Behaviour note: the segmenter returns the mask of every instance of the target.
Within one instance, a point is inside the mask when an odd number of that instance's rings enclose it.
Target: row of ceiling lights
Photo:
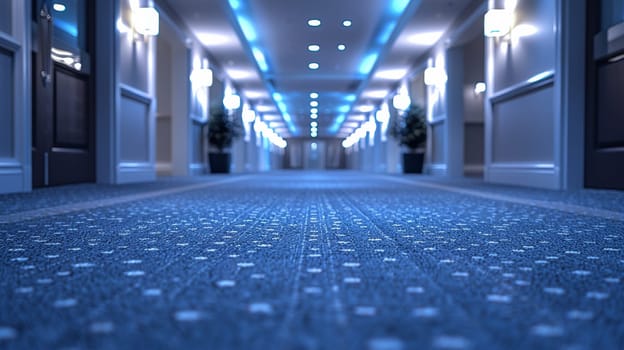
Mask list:
[[[310,117],[312,120],[310,123],[310,136],[315,139],[318,135],[318,122],[315,120],[318,119],[318,109],[319,103],[317,100],[320,94],[313,92],[309,95],[311,99],[310,104]],[[318,27],[322,24],[321,20],[317,19],[311,19],[307,22],[310,27]],[[321,48],[319,44],[310,44],[307,49],[311,52],[319,52]],[[312,70],[316,70],[320,68],[320,64],[316,62],[312,62],[308,64],[308,68]],[[346,19],[342,23],[342,27],[351,27],[353,21]],[[338,44],[336,48],[340,51],[346,51],[346,44]]]
[[[319,103],[317,100],[319,96],[319,94],[315,92],[313,92],[309,95],[311,99],[310,104],[311,109],[310,110],[310,117],[312,120],[310,124],[310,136],[315,139],[318,135],[318,123],[316,120],[318,117],[318,109]]]
[[[307,24],[311,27],[319,27],[321,24],[321,20],[317,19],[310,19]],[[320,45],[316,44],[310,44],[307,49],[311,52],[317,52],[321,49]],[[312,62],[308,64],[308,68],[312,70],[316,70],[320,68],[320,64],[316,62]],[[342,23],[342,27],[351,27],[353,21],[346,19]],[[341,43],[336,46],[339,51],[346,51],[346,45]]]

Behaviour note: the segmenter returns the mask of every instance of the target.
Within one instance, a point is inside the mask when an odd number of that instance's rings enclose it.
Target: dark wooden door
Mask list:
[[[94,124],[91,89],[90,59],[87,49],[87,29],[85,18],[89,12],[84,0],[67,1],[65,11],[55,11],[51,1],[39,0],[33,18],[36,23],[36,32],[34,36],[36,50],[33,54],[33,142],[32,153],[33,187],[51,186],[95,181],[94,136]]]

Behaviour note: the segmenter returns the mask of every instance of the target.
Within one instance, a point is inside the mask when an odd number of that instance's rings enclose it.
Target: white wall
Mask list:
[[[145,181],[152,181],[156,179],[155,140],[156,91],[155,86],[156,74],[155,67],[156,45],[156,38],[151,37],[139,38],[131,31],[119,32],[118,49],[119,56],[118,61],[119,77],[118,86],[119,102],[116,117],[116,122],[115,144],[117,149],[114,167],[116,170],[115,183],[121,183]],[[119,0],[119,17],[126,24],[131,23],[131,10],[129,0]],[[147,5],[147,1],[142,1],[141,5]]]
[[[582,157],[582,151],[573,150],[574,146],[564,143],[571,128],[578,128],[580,121],[571,119],[572,115],[565,107],[572,103],[570,96],[580,86],[566,84],[570,76],[567,59],[576,55],[584,57],[584,47],[580,52],[578,47],[569,50],[570,40],[584,41],[578,38],[565,40],[564,18],[571,14],[561,9],[574,7],[576,11],[582,11],[581,0],[572,6],[564,1],[521,0],[515,9],[516,25],[525,24],[534,26],[537,30],[533,35],[516,38],[489,38],[486,43],[486,77],[488,86],[486,108],[486,132],[485,181],[557,189],[580,186],[580,182],[567,180],[582,172],[578,164],[573,165],[565,160],[567,152]],[[490,1],[490,7],[502,8],[502,2]],[[584,72],[584,67],[582,63],[574,68],[577,72]],[[583,29],[585,23],[576,23]],[[567,28],[574,28],[573,24],[569,23]]]
[[[0,170],[0,193],[29,191],[32,187],[31,178],[31,77],[30,73],[31,65],[30,1],[12,0],[0,1]]]

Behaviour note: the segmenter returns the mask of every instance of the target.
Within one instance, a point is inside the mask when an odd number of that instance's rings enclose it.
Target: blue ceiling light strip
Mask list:
[[[342,114],[340,114],[334,121],[329,129],[329,132],[333,133],[337,133],[339,130],[342,124],[346,119],[346,114],[344,113]],[[348,107],[349,111],[351,107],[349,105]]]
[[[391,45],[387,44],[394,41],[420,4],[422,0],[392,0],[381,19],[375,36],[371,42],[368,52],[360,64],[358,72],[368,78],[360,84],[354,96],[359,96],[366,87],[372,73],[385,54],[391,49]],[[345,119],[345,115],[349,113],[355,102],[355,98],[348,106],[348,110],[338,117],[332,125],[330,129],[334,133],[338,131]]]
[[[411,0],[392,0],[390,8],[390,11],[396,15],[401,15],[405,10],[409,4]],[[234,1],[238,1],[236,0],[231,0]]]
[[[357,96],[354,94],[348,94],[343,97],[343,99],[346,101],[351,102],[355,102],[357,100]]]
[[[360,64],[359,69],[359,73],[365,75],[369,75],[374,67],[377,61],[379,55],[377,51],[367,54]]]
[[[270,64],[269,60],[260,47],[258,41],[258,33],[250,19],[249,12],[245,3],[240,0],[228,0],[229,5],[236,23],[235,29],[240,37],[244,38],[247,45],[248,52],[252,58],[261,73],[264,82],[274,102],[277,106],[288,128],[293,135],[297,135],[298,131],[293,123],[292,118],[288,112],[286,104],[283,101],[283,96],[275,91],[272,85],[268,84],[267,74],[270,75]]]
[[[252,49],[252,53],[260,70],[263,72],[267,72],[269,69],[267,61],[265,56],[262,51],[258,48],[257,47],[253,47]]]
[[[238,11],[240,9],[241,5],[241,4],[240,0],[229,0],[229,2],[230,8],[234,11]]]

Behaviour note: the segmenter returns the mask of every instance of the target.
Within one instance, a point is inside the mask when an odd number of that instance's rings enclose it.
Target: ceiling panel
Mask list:
[[[168,4],[202,42],[224,72],[231,80],[251,106],[255,108],[265,120],[274,122],[280,119],[292,130],[299,130],[299,136],[308,136],[310,125],[310,92],[319,92],[319,136],[332,136],[339,132],[341,124],[349,120],[366,120],[361,111],[352,107],[362,105],[378,105],[395,89],[402,78],[409,73],[415,62],[428,52],[436,40],[469,5],[481,2],[477,0],[324,0],[307,1],[275,0],[157,0]],[[308,19],[321,19],[320,27],[307,26]],[[312,52],[307,49],[310,44],[320,45],[320,51]],[[307,65],[312,62],[319,63],[319,70],[310,70]],[[350,28],[342,25],[344,20],[351,20]],[[339,43],[347,46],[343,52],[337,49]],[[257,60],[262,57],[266,66]],[[288,113],[288,118],[283,118],[283,112]]]

